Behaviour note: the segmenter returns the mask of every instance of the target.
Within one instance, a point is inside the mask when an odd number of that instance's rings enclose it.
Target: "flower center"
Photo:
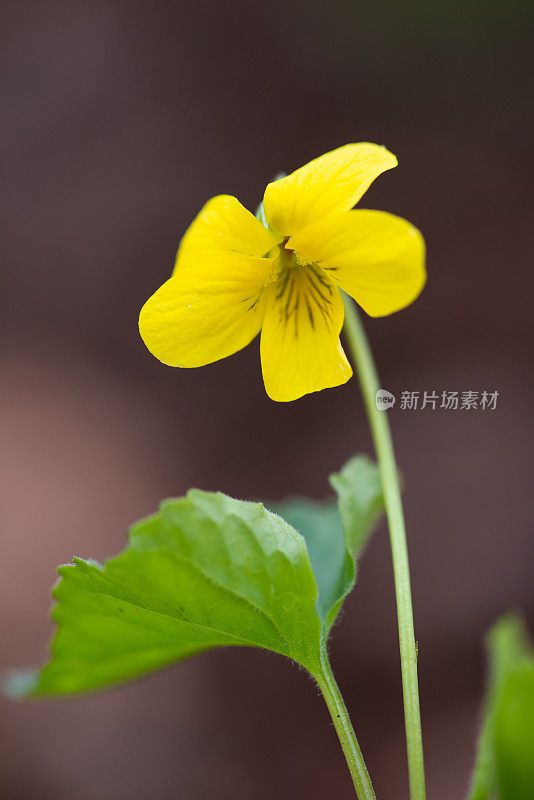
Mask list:
[[[275,282],[275,296],[278,303],[281,323],[287,326],[291,318],[293,320],[295,336],[299,336],[299,321],[302,312],[313,330],[315,328],[319,318],[328,329],[332,322],[333,307],[331,301],[334,288],[321,269],[315,263],[306,263],[300,260],[294,251],[286,247],[287,238],[277,247],[278,253],[275,272],[273,278]]]
[[[277,264],[278,268],[278,276],[281,277],[286,270],[293,269],[298,267],[297,259],[294,251],[286,246],[288,239],[287,237],[281,244],[277,246],[278,254]]]

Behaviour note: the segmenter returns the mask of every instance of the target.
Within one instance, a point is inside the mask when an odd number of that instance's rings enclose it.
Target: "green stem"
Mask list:
[[[417,655],[414,631],[407,542],[400,487],[390,430],[386,412],[377,410],[375,399],[380,385],[375,365],[366,334],[353,301],[345,295],[345,331],[353,355],[371,429],[380,472],[388,521],[395,581],[404,706],[407,752],[411,800],[424,800],[426,796],[417,671]]]
[[[321,673],[314,676],[319,686],[329,711],[348,765],[358,800],[376,800],[372,784],[342,696],[331,669],[327,654],[323,651],[321,655]]]

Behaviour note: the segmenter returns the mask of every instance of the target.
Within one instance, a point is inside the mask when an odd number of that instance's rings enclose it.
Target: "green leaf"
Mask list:
[[[344,599],[354,586],[355,578],[355,565],[354,560],[348,551],[336,501],[316,502],[303,498],[292,498],[270,507],[301,533],[305,540],[318,589],[316,608],[323,629],[323,638],[327,636]]]
[[[259,504],[235,500],[224,495],[191,490],[185,498],[163,502],[158,513],[131,528],[127,550],[103,564],[76,558],[72,565],[59,568],[60,580],[53,593],[57,603],[52,614],[59,627],[52,645],[52,660],[34,676],[21,675],[11,683],[11,692],[26,695],[51,695],[75,693],[107,686],[165,666],[218,645],[255,646],[272,650],[298,662],[314,674],[319,669],[320,623],[315,610],[317,589],[304,540],[291,526]]]
[[[533,800],[534,796],[534,660],[514,668],[504,681],[495,716],[495,752],[498,790],[501,800]]]
[[[384,509],[384,505],[381,482],[378,468],[369,458],[361,455],[351,458],[340,472],[330,476],[330,483],[338,495],[340,511],[348,548],[355,557],[361,552],[374,528]]]
[[[258,504],[236,500],[226,496],[193,490],[185,498],[163,502],[158,513],[136,524],[130,531],[128,548],[103,564],[78,558],[58,569],[60,579],[53,592],[57,603],[52,614],[59,627],[52,644],[52,659],[39,672],[15,674],[8,689],[16,696],[72,694],[100,688],[139,676],[216,646],[257,646],[294,659],[316,676],[320,670],[324,644],[341,603],[355,582],[354,558],[348,546],[362,546],[381,507],[377,467],[361,456],[348,463],[331,481],[339,495],[341,518],[334,502],[323,505],[303,500],[280,508],[288,522]]]
[[[489,658],[489,681],[485,706],[484,720],[478,744],[476,761],[468,800],[492,800],[497,797],[501,800],[531,800],[534,796],[534,785],[532,768],[534,744],[534,687],[531,682],[534,660],[525,627],[520,618],[515,615],[507,615],[498,620],[489,633],[487,641]],[[514,737],[530,733],[530,744],[522,748]],[[522,715],[521,707],[532,710],[530,718]]]
[[[338,494],[339,510],[334,500],[321,503],[301,498],[293,498],[272,507],[305,538],[318,589],[317,612],[321,620],[323,640],[327,637],[344,599],[353,588],[355,581],[355,557],[360,553],[383,509],[383,503],[380,479],[377,467],[369,458],[360,455],[352,458],[339,473],[332,474],[329,481]]]

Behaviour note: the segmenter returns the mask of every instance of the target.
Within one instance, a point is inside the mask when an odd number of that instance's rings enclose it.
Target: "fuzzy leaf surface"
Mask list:
[[[319,666],[320,624],[315,608],[317,589],[304,540],[289,524],[257,503],[242,502],[223,495],[191,490],[185,498],[165,501],[157,514],[136,524],[130,531],[129,544],[122,553],[102,564],[78,559],[59,569],[60,579],[53,592],[57,602],[52,615],[58,626],[52,645],[52,659],[41,671],[13,679],[11,693],[22,695],[62,695],[97,689],[153,671],[218,645],[254,646],[270,650],[297,661],[314,674]]]

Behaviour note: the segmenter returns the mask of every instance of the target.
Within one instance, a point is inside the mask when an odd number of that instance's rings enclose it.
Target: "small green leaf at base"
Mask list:
[[[519,617],[511,614],[503,617],[494,625],[488,636],[490,678],[487,693],[484,722],[478,744],[477,756],[468,800],[534,800],[534,655],[524,625]]]
[[[496,710],[495,727],[495,746],[498,789],[501,800],[532,800],[534,796],[534,659],[528,663],[521,664],[511,671],[504,683],[501,696]]]

